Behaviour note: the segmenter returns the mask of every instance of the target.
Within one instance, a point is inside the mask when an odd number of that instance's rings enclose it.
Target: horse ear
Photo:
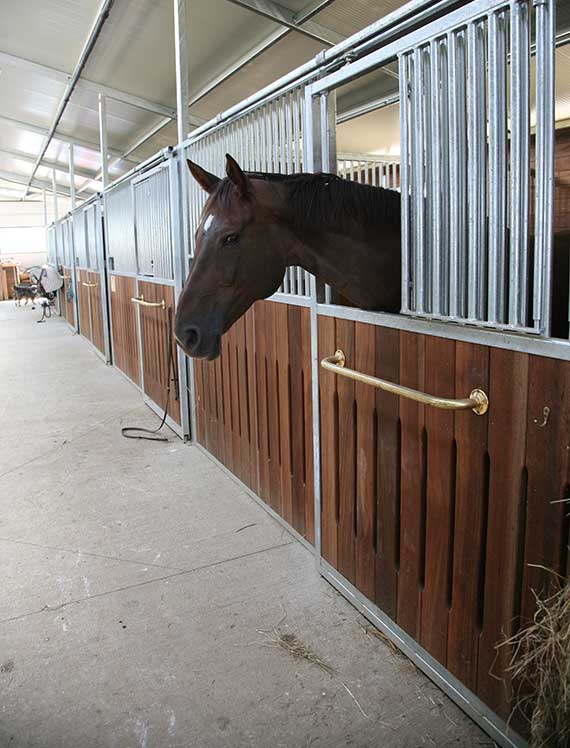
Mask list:
[[[208,172],[198,165],[190,160],[187,160],[188,167],[193,177],[207,193],[211,193],[219,182],[220,178]]]
[[[226,154],[226,172],[228,177],[237,189],[240,196],[243,197],[250,192],[249,179],[235,160],[230,154]]]

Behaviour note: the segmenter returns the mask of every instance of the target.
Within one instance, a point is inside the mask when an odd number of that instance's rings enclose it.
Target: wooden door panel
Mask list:
[[[91,342],[92,340],[89,287],[86,285],[89,281],[89,275],[87,271],[83,270],[77,270],[77,284],[79,320],[80,333]]]
[[[195,361],[197,439],[238,477],[310,542],[314,542],[314,536],[310,328],[309,310],[271,302],[258,302],[222,337],[222,355],[216,362]]]
[[[164,299],[167,309],[139,306],[141,331],[144,393],[162,409],[165,405],[165,398],[168,379],[167,337],[168,331],[168,315],[174,316],[174,289],[170,286],[149,282],[139,281],[139,295],[143,296],[145,301],[159,303]],[[170,416],[176,423],[180,424],[180,413],[177,377],[170,374],[172,380],[168,404],[168,412]],[[173,336],[170,342],[175,370],[177,371],[177,354]]]
[[[109,279],[110,285],[110,298],[112,321],[112,328],[114,359],[114,364],[122,371],[136,384],[140,386],[140,357],[137,312],[137,308],[130,298],[136,297],[136,282],[134,278],[115,275],[110,275]]]
[[[505,649],[497,659],[495,646],[534,614],[534,590],[548,590],[551,577],[536,564],[564,573],[568,571],[568,509],[559,501],[570,494],[570,363],[526,354],[323,317],[319,319],[319,356],[331,355],[338,347],[344,349],[349,367],[446,397],[464,397],[479,386],[491,397],[488,415],[479,417],[469,411],[451,413],[428,408],[378,390],[372,395],[361,385],[320,370],[322,555],[501,717],[508,718],[511,707],[509,683],[504,674],[509,654]]]
[[[105,354],[104,320],[103,315],[101,289],[102,278],[100,273],[96,272],[88,272],[89,289],[92,341],[101,353]]]

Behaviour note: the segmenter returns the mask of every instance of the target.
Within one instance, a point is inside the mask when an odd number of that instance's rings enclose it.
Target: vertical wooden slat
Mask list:
[[[374,599],[375,594],[376,540],[376,508],[375,485],[377,469],[375,390],[369,385],[356,382],[355,389],[356,413],[356,555],[355,571],[356,585],[369,599]],[[355,364],[358,371],[374,375],[376,360],[376,340],[375,329],[372,325],[356,324],[355,331]]]
[[[269,431],[267,413],[267,378],[266,359],[267,355],[266,348],[266,328],[267,304],[263,302],[257,302],[255,309],[256,359],[257,383],[257,406],[258,428],[259,462],[259,495],[265,502],[270,503],[270,489],[269,470],[270,466],[269,445]]]
[[[279,405],[278,395],[276,345],[275,304],[268,303],[266,307],[265,326],[266,348],[267,385],[268,421],[269,447],[270,506],[279,513],[281,505],[280,484]]]
[[[400,503],[400,463],[399,420],[400,398],[377,389],[376,396],[377,422],[377,476],[376,480],[377,506],[377,537],[376,602],[380,608],[392,618],[396,618],[399,553]],[[400,380],[400,334],[398,330],[376,328],[376,372],[379,377],[396,382]]]
[[[569,504],[560,501],[566,497],[569,480],[570,433],[570,363],[531,355],[529,363],[529,382],[526,461],[528,472],[528,482],[526,516],[526,532],[524,556],[521,618],[523,626],[532,618],[535,608],[533,591],[543,595],[552,589],[553,577],[546,569],[564,573],[561,564],[567,554],[568,528],[566,518]]]
[[[234,471],[234,458],[232,422],[232,394],[231,387],[230,350],[228,334],[225,334],[222,339],[221,367],[222,371],[223,406],[224,410],[224,430],[223,437],[224,443],[225,465],[232,471]]]
[[[349,581],[355,583],[355,536],[356,514],[355,506],[356,470],[355,438],[357,425],[355,421],[355,386],[352,380],[341,377],[337,380],[338,402],[339,478],[339,515],[338,538],[338,568]],[[338,319],[336,325],[336,347],[344,351],[349,366],[353,366],[355,358],[355,335],[353,322]]]
[[[230,402],[231,412],[232,436],[233,472],[240,478],[242,474],[242,458],[240,432],[240,416],[239,389],[237,359],[236,334],[235,325],[226,334],[228,341],[228,346],[227,350],[230,381]]]
[[[400,519],[400,564],[398,586],[398,597],[397,618],[399,625],[411,635],[417,637],[419,633],[420,613],[420,578],[422,573],[424,537],[423,512],[426,467],[425,462],[423,439],[424,419],[424,406],[403,398],[400,402],[401,434],[401,496]],[[424,369],[424,338],[418,334],[402,332],[400,340],[400,384],[424,391],[423,373]]]
[[[528,379],[528,354],[492,348],[490,352],[489,395],[492,406],[488,414],[488,449],[490,457],[489,489],[482,631],[479,644],[478,678],[477,693],[482,699],[505,719],[509,717],[510,707],[508,681],[502,682],[511,654],[505,646],[496,651],[496,645],[513,634],[518,621],[518,600],[521,570],[519,563],[522,542],[521,531],[522,516],[521,495],[525,458]]]
[[[250,474],[250,487],[255,493],[259,494],[259,466],[258,443],[258,423],[257,400],[257,381],[255,339],[255,315],[256,311],[254,307],[247,312],[245,320],[246,362],[248,377],[249,420],[250,426],[249,456],[251,469]]]
[[[290,410],[291,446],[291,464],[293,481],[292,504],[292,519],[293,525],[302,535],[305,531],[305,491],[304,474],[305,456],[304,452],[305,434],[305,425],[304,421],[305,405],[303,386],[303,345],[301,307],[289,306],[288,311],[288,355],[290,378],[290,388],[291,398],[289,406]]]
[[[288,316],[288,307],[284,304],[274,304],[276,339],[276,362],[278,373],[279,429],[280,456],[281,516],[296,529],[299,529],[298,514],[294,513],[291,438],[292,418],[290,396],[290,334]],[[299,400],[296,411],[298,413]]]
[[[304,462],[304,486],[305,536],[310,543],[315,542],[314,491],[313,438],[312,375],[311,344],[311,317],[309,309],[301,309],[301,326],[302,342],[301,346],[303,373],[304,423],[304,443],[305,447]]]
[[[471,690],[476,689],[477,679],[478,648],[480,631],[480,607],[484,569],[488,489],[486,465],[487,431],[488,418],[477,416],[470,411],[462,411],[455,414],[455,433],[457,449],[456,476],[456,499],[451,600],[448,633],[448,647],[447,668]],[[468,395],[473,388],[479,387],[488,392],[488,370],[489,354],[487,348],[457,341],[456,346],[456,391]]]
[[[251,473],[252,467],[250,458],[249,441],[249,411],[247,377],[246,370],[247,365],[245,345],[245,321],[243,317],[238,320],[234,326],[236,331],[236,351],[239,405],[239,417],[241,464],[240,478],[246,485],[251,486]]]
[[[337,377],[328,371],[320,370],[320,438],[321,474],[321,539],[322,555],[333,567],[338,568],[338,500],[339,496],[338,471],[341,456],[339,452],[338,433]],[[336,337],[335,319],[331,317],[319,317],[318,325],[319,360],[334,353],[337,344]]]
[[[454,412],[430,408],[425,408],[425,425],[428,437],[424,588],[422,594],[422,606],[420,642],[437,659],[445,665],[447,654],[448,601],[452,547],[455,489]],[[455,394],[455,341],[425,336],[425,389],[431,394],[453,398]]]

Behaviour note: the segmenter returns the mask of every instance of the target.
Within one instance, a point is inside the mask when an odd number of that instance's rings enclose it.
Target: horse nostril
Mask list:
[[[198,346],[200,341],[201,337],[198,327],[189,327],[186,333],[186,342],[189,349],[191,350],[197,346]]]

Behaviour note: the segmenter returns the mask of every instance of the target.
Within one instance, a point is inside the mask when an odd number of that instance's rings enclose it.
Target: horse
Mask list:
[[[327,173],[303,173],[288,175],[244,171],[230,154],[226,154],[226,178],[218,178],[190,160],[188,166],[192,176],[209,195],[201,215],[195,238],[196,254],[177,306],[174,329],[177,344],[191,357],[213,360],[220,355],[222,335],[256,302],[277,292],[288,266],[300,266],[331,286],[356,306],[374,311],[399,312],[401,303],[401,217],[399,192],[348,181]]]

